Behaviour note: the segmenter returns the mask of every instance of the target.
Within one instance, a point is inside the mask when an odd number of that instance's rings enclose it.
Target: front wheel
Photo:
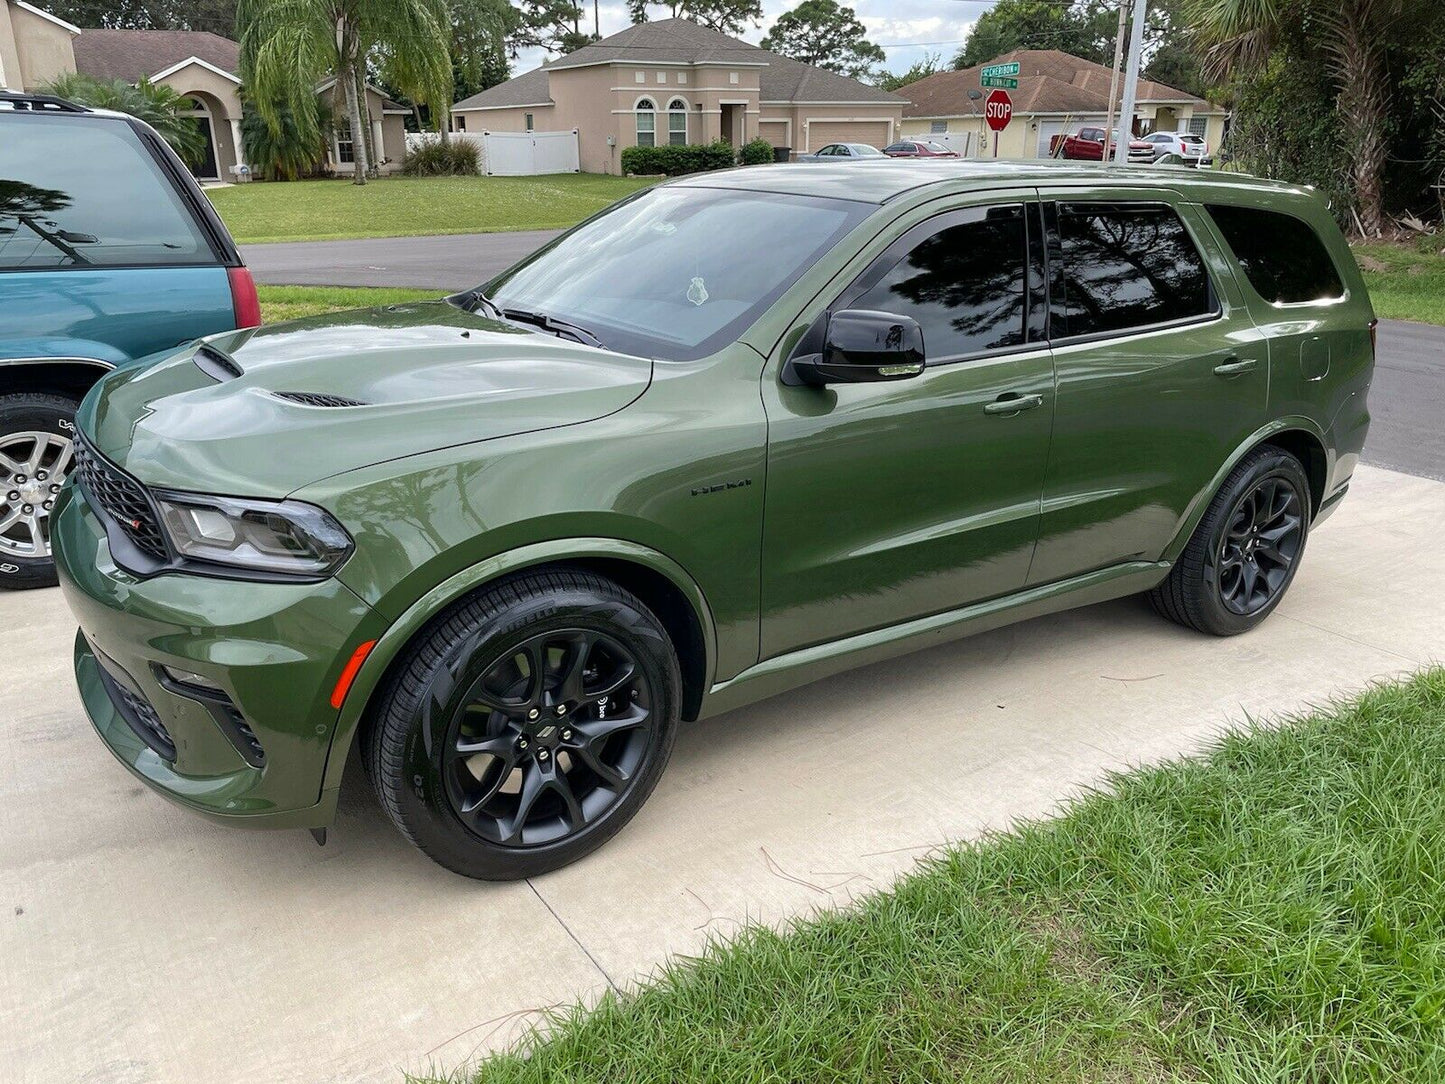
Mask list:
[[[56,585],[57,579],[50,546],[50,513],[72,463],[76,401],[56,394],[23,393],[0,396],[0,589],[18,589]]]
[[[673,749],[682,694],[676,654],[661,624],[641,601],[608,580],[572,569],[530,573],[499,582],[459,606],[420,635],[399,675],[378,706],[362,756],[378,797],[397,827],[436,862],[468,877],[500,881],[539,874],[574,861],[604,843],[630,820],[654,788]]]
[[[1244,633],[1262,622],[1280,602],[1297,571],[1309,532],[1311,501],[1308,479],[1298,459],[1282,449],[1265,445],[1248,454],[1229,474],[1166,580],[1150,592],[1151,604],[1166,618],[1199,631],[1222,636]]]

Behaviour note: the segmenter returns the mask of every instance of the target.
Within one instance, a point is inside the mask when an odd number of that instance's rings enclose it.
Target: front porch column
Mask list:
[[[240,119],[230,119],[230,124],[233,141],[235,157],[237,166],[244,166],[246,163],[241,124]]]
[[[383,139],[383,125],[381,120],[372,120],[372,144],[376,160],[372,165],[379,169],[382,161],[386,158]]]

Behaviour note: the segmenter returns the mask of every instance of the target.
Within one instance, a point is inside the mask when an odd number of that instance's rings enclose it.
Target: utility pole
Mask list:
[[[1142,58],[1143,34],[1148,0],[1135,0],[1127,69],[1124,84],[1123,100],[1119,121],[1120,136],[1114,148],[1114,162],[1121,165],[1127,162],[1128,149],[1132,136],[1132,127],[1137,94],[1137,87]]]
[[[1122,64],[1128,4],[1128,0],[1119,0],[1119,9],[1115,56],[1112,69],[1105,128],[1106,138],[1110,138],[1114,126],[1119,74]]]

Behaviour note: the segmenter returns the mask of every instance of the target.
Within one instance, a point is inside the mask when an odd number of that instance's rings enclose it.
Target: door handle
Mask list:
[[[1257,362],[1253,359],[1240,360],[1232,359],[1213,367],[1213,371],[1215,375],[1227,377],[1251,372],[1257,367]]]
[[[1043,404],[1043,396],[1039,394],[1020,395],[1015,393],[1006,393],[994,401],[986,404],[983,409],[985,414],[996,415],[1011,415],[1039,407]]]

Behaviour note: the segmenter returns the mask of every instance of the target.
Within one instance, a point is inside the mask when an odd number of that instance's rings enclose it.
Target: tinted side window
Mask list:
[[[1212,313],[1217,309],[1204,262],[1173,208],[1157,204],[1099,204],[1065,203],[1057,205],[1058,257],[1051,293],[1051,338],[1122,331]]]
[[[922,327],[927,358],[932,362],[988,350],[1020,345],[1024,342],[1025,224],[1022,204],[969,209],[949,216],[950,224],[927,237],[847,304],[849,308],[872,309],[912,317]]]
[[[1344,295],[1344,288],[1331,258],[1313,229],[1303,221],[1286,214],[1252,208],[1223,205],[1207,205],[1207,210],[1237,257],[1254,289],[1267,301],[1274,303],[1295,303],[1335,299]]]
[[[77,266],[215,264],[212,249],[167,177],[128,124],[98,118],[33,116],[0,122],[0,269],[36,269]]]

